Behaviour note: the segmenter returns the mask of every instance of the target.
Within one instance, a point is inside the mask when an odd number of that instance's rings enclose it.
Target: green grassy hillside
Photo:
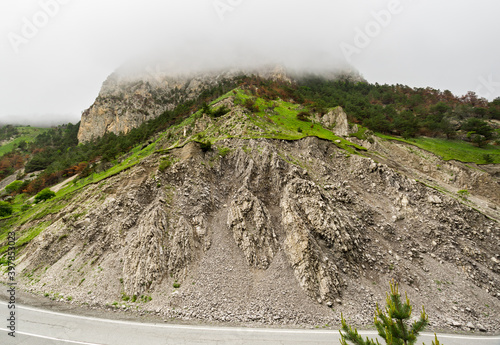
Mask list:
[[[217,112],[218,108],[213,106],[227,98],[231,98],[235,105],[242,105],[242,110],[240,116],[226,116],[219,118],[214,118],[212,124],[192,138],[192,140],[207,140],[213,143],[223,139],[234,138],[249,139],[262,138],[286,140],[297,140],[307,137],[316,137],[331,141],[341,148],[351,152],[358,150],[365,151],[365,148],[336,135],[313,120],[311,116],[305,116],[300,119],[299,113],[308,113],[309,109],[300,104],[287,102],[282,100],[267,100],[249,95],[245,90],[237,89],[211,103],[212,111]],[[179,129],[192,126],[195,121],[203,116],[203,110],[199,110],[175,128]]]
[[[432,138],[424,137],[405,139],[398,137],[390,136],[381,134],[377,134],[380,138],[391,140],[395,140],[407,143],[413,145],[430,152],[440,157],[446,161],[451,160],[455,160],[466,163],[487,164],[500,164],[500,146],[491,145],[487,145],[481,148],[476,146],[471,143],[459,140],[450,140],[438,138]]]
[[[37,135],[41,134],[45,132],[49,131],[49,128],[42,128],[26,126],[20,126],[16,128],[19,133],[14,139],[7,142],[0,146],[0,156],[4,154],[9,152],[23,141],[28,142],[33,142]]]

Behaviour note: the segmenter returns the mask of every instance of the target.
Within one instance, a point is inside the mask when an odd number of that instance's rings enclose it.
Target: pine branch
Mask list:
[[[356,345],[380,345],[380,344],[377,339],[376,342],[375,342],[367,337],[364,341],[362,337],[361,337],[356,329],[353,330],[351,326],[347,326],[345,319],[343,318],[343,314],[341,313],[342,330],[346,333],[344,334],[340,331],[339,331],[341,336],[340,343],[343,345],[350,345],[346,342],[349,341],[353,342]]]
[[[432,345],[443,345],[445,344],[441,344],[437,338],[437,336],[435,333],[435,340],[432,341]],[[422,344],[425,345],[425,343]]]
[[[427,313],[426,315],[425,310],[423,306],[422,309],[421,315],[419,320],[414,322],[412,326],[412,331],[417,337],[419,333],[419,332],[423,330],[428,324],[429,323]]]
[[[435,339],[436,340],[432,341],[432,345],[441,345],[438,339],[437,340],[437,336],[435,333]]]
[[[374,323],[377,329],[379,336],[384,339],[387,345],[414,345],[420,332],[428,325],[428,317],[423,308],[419,319],[410,326],[409,321],[412,311],[412,307],[406,292],[404,303],[398,289],[398,284],[393,281],[390,283],[391,293],[387,293],[386,298],[387,304],[385,310],[381,310],[377,304],[374,317]],[[378,340],[374,341],[367,338],[364,340],[356,330],[347,325],[345,320],[342,314],[342,331],[340,331],[341,337],[340,343],[343,345],[348,345],[347,341],[353,342],[356,345],[380,345]],[[436,335],[432,345],[440,345]]]

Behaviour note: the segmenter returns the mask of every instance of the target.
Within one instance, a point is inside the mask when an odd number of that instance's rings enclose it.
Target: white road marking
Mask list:
[[[165,324],[167,325],[117,320],[113,320],[75,315],[56,312],[35,308],[16,305],[17,308],[47,314],[86,320],[93,321],[127,325],[132,325],[144,327],[177,329],[192,330],[215,331],[224,332],[248,332],[271,333],[302,334],[320,333],[323,334],[338,334],[338,330],[333,331],[321,330],[291,330],[269,329],[241,328],[231,328],[195,326],[173,325]],[[441,338],[475,340],[500,340],[500,337],[480,336],[462,336],[439,334],[439,338]],[[374,331],[357,331],[361,335],[378,335],[378,332]],[[426,336],[434,337],[434,333],[424,333],[419,334]],[[6,305],[8,304],[0,301],[0,305]],[[89,343],[80,343],[84,345]]]
[[[103,345],[101,344],[92,343],[76,341],[68,340],[57,338],[40,335],[23,332],[17,331],[14,333],[19,334],[26,335],[32,337],[56,341],[69,343],[73,344],[88,345]],[[10,332],[10,330],[0,328],[0,331],[3,331]]]

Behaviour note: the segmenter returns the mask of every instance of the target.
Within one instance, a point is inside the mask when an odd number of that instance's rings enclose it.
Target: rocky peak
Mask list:
[[[168,70],[161,67],[130,70],[122,68],[111,74],[103,84],[99,95],[92,106],[83,112],[78,138],[81,143],[100,137],[109,132],[117,134],[121,132],[126,133],[144,122],[155,118],[168,110],[172,110],[181,103],[194,99],[204,91],[227,81],[232,82],[238,77],[244,75],[254,75],[266,79],[291,83],[295,80],[316,73],[289,69],[279,65],[267,65],[259,67],[205,70],[185,72]],[[356,73],[348,72],[329,72],[321,75],[331,80],[349,75],[357,81],[360,77]]]

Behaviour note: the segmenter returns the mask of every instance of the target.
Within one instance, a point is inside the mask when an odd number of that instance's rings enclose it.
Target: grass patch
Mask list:
[[[500,164],[500,147],[492,145],[488,145],[483,148],[480,148],[468,142],[457,140],[449,140],[438,138],[428,138],[424,137],[408,139],[404,139],[399,137],[390,136],[377,133],[377,136],[384,139],[401,141],[418,147],[434,154],[446,161],[451,160],[455,160],[466,163],[487,164]]]
[[[158,170],[162,172],[163,172],[175,163],[176,160],[171,158],[172,157],[164,157],[166,158],[162,158],[162,161],[161,159],[160,164]]]
[[[62,235],[58,238],[58,240],[59,242],[67,238],[68,236],[68,234],[64,234]]]
[[[26,230],[23,234],[19,235],[20,234],[16,235],[19,236],[17,241],[16,242],[16,253],[20,251],[19,250],[30,242],[51,224],[51,222],[43,222],[35,226]],[[8,246],[3,246],[5,247],[0,248],[0,255],[2,255],[7,252]]]
[[[237,137],[243,139],[253,139],[262,138],[286,140],[299,140],[303,138],[312,136],[331,141],[339,147],[353,153],[357,150],[366,151],[366,148],[348,141],[338,136],[318,123],[313,122],[307,114],[309,114],[303,106],[279,100],[275,100],[267,101],[261,98],[253,97],[240,89],[235,89],[236,94],[232,91],[229,93],[235,97],[235,104],[239,104],[246,109],[246,118],[242,121],[250,126],[242,133],[238,133]],[[233,137],[227,133],[220,133],[221,125],[217,122],[203,133],[204,137],[214,143],[220,140]],[[237,124],[241,124],[241,119],[232,119],[228,121],[234,121],[233,126]],[[249,102],[252,103],[251,111],[246,106]]]
[[[368,130],[368,128],[358,125],[358,131],[355,133],[350,134],[349,137],[355,137],[361,140],[367,140],[368,138],[366,134],[366,133]]]
[[[221,157],[225,157],[227,155],[231,152],[231,149],[227,147],[219,147],[218,150],[218,152]]]
[[[141,295],[140,300],[144,303],[150,302],[152,299],[152,297],[147,295]]]
[[[18,137],[4,145],[0,146],[0,156],[12,151],[12,149],[18,146],[22,141],[28,142],[33,142],[38,135],[46,132],[50,130],[50,128],[43,128],[31,127],[19,126],[21,127],[16,127],[20,134]]]

